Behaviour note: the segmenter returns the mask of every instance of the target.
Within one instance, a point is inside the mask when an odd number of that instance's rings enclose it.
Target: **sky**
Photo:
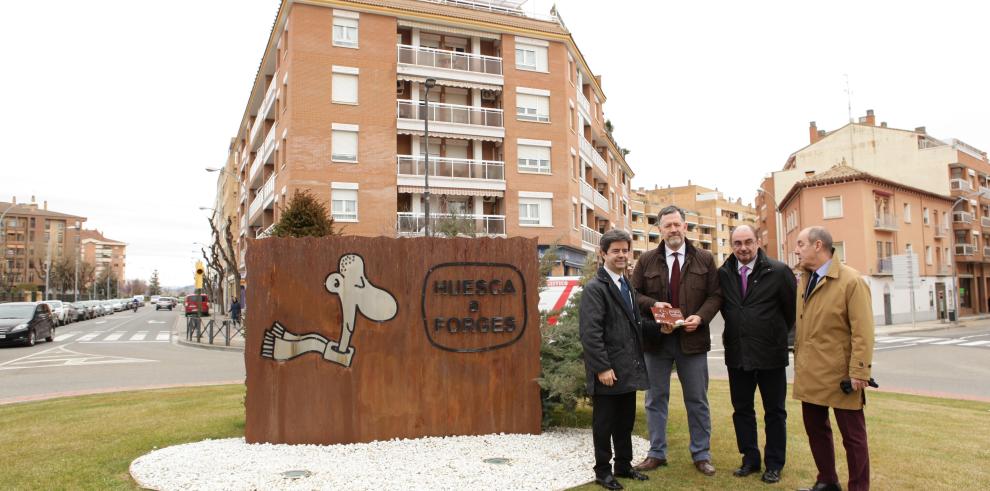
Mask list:
[[[633,187],[702,184],[751,204],[761,178],[781,168],[789,155],[807,144],[809,121],[830,132],[849,121],[873,109],[878,120],[903,130],[923,126],[936,138],[957,138],[983,150],[990,149],[989,39],[985,34],[990,6],[968,1],[705,2],[530,0],[525,9],[545,14],[554,3],[594,73],[602,75],[606,117],[613,122],[618,143],[632,152],[626,157],[636,175]],[[0,201],[48,201],[49,210],[87,216],[86,228],[97,228],[110,238],[128,243],[126,277],[148,279],[156,268],[164,285],[189,285],[200,245],[210,241],[208,220],[216,189],[216,176],[204,169],[222,166],[242,115],[280,1],[276,0],[178,0],[163,2],[53,0],[45,2],[4,2],[0,8],[0,32],[6,63],[0,89],[5,96],[0,134]]]

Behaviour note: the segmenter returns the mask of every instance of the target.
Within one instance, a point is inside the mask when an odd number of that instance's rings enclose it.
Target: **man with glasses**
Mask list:
[[[787,343],[789,330],[794,326],[796,303],[796,280],[794,274],[784,263],[768,258],[761,248],[752,226],[740,225],[729,235],[733,253],[719,269],[719,279],[723,298],[721,311],[725,324],[723,339],[733,413],[733,422],[739,451],[742,455],[742,465],[732,473],[737,477],[744,477],[760,471],[761,465],[754,400],[755,390],[759,389],[763,401],[766,441],[763,458],[766,469],[761,478],[766,484],[779,482],[786,455],[786,367],[789,361]]]

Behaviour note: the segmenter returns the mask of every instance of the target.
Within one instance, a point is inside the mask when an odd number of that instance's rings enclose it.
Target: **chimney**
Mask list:
[[[880,127],[885,128],[887,128],[887,122],[881,122],[880,125]]]
[[[866,113],[866,119],[865,124],[872,126],[875,126],[876,124],[874,112],[872,109],[868,109]]]
[[[815,121],[810,122],[809,131],[810,144],[816,143],[820,138],[820,134],[817,128]]]
[[[926,129],[924,126],[920,126],[915,128],[915,132],[918,133],[922,134],[926,134]]]
[[[36,202],[35,197],[33,194],[31,197],[31,203],[35,203]]]
[[[16,196],[12,196],[12,205],[16,205],[17,203],[17,201]]]
[[[47,205],[47,201],[46,199],[43,203],[43,208],[46,212],[48,210]]]

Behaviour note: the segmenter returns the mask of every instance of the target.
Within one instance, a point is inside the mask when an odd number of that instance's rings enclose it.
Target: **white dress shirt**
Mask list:
[[[622,275],[613,272],[606,267],[605,270],[621,293],[622,289],[620,278],[622,278]],[[632,288],[630,284],[630,300],[633,300],[632,295]],[[632,302],[634,306],[636,302]]]
[[[674,252],[678,253],[678,259],[680,268],[683,270],[685,260],[686,242],[682,242],[680,249],[676,250],[670,250],[665,243],[664,245],[666,257],[666,263],[668,267],[668,281],[670,280],[670,276],[672,272],[673,265],[674,259]]]

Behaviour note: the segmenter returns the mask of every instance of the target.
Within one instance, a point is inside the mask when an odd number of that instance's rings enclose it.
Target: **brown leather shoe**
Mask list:
[[[707,476],[713,476],[716,472],[715,467],[707,460],[695,461],[694,464],[698,471],[702,473]]]
[[[666,466],[668,461],[664,458],[646,457],[641,463],[633,467],[634,470],[641,472],[650,471],[662,466]]]

